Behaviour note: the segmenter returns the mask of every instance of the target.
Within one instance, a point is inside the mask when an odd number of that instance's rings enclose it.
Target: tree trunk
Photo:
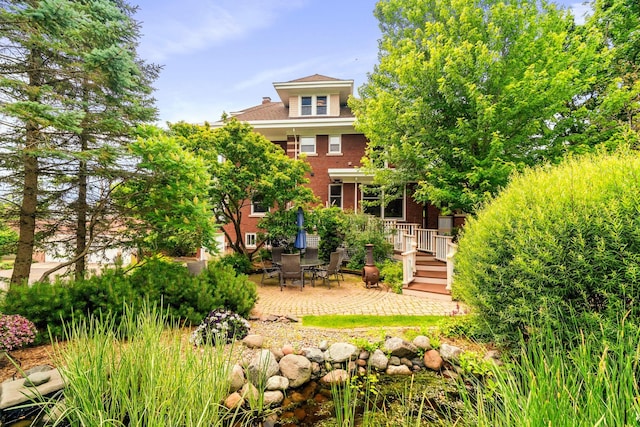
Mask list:
[[[86,268],[86,256],[84,255],[86,247],[87,239],[87,164],[86,160],[80,160],[78,174],[78,197],[77,204],[76,247],[75,254],[78,258],[75,264],[75,277],[79,280],[84,277]],[[81,140],[81,147],[82,153],[86,151],[88,147],[86,135],[84,133],[80,136]]]
[[[19,227],[19,239],[10,286],[27,284],[31,268],[35,239],[36,215],[38,196],[38,181],[39,175],[38,160],[36,151],[39,145],[40,131],[37,123],[32,120],[28,120],[25,127],[25,147],[22,154],[24,173],[23,199],[20,210]],[[29,55],[29,68],[27,72],[29,77],[29,85],[36,88],[42,85],[42,74],[41,67],[43,62],[38,51],[31,51]],[[29,101],[39,102],[38,91],[34,90],[29,94]]]
[[[33,151],[33,142],[29,144],[27,149],[23,155],[24,167],[24,181],[23,198],[20,211],[19,228],[19,238],[18,245],[14,267],[10,283],[12,285],[19,285],[27,283],[31,268],[35,238],[36,216],[38,189],[38,160],[36,156],[29,151]],[[28,126],[27,135],[27,140],[33,137],[34,130],[32,126]]]

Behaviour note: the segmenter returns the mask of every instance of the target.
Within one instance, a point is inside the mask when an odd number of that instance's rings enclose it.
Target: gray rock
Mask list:
[[[462,349],[456,346],[450,345],[445,343],[440,346],[440,356],[445,360],[449,362],[457,363],[459,359],[459,356],[463,353]]]
[[[415,345],[400,338],[391,337],[387,339],[384,344],[382,350],[389,354],[393,356],[402,357],[412,358],[416,356],[418,352],[418,349]]]
[[[404,357],[400,359],[400,363],[403,365],[405,365],[411,368],[413,365],[413,363],[408,358]]]
[[[26,378],[24,384],[27,387],[36,387],[47,382],[51,379],[51,371],[44,372],[39,372],[33,373]]]
[[[285,356],[279,361],[280,373],[289,379],[289,387],[294,388],[298,387],[309,381],[311,377],[311,363],[305,356],[290,354]]]
[[[53,369],[42,374],[51,376],[48,381],[36,387],[25,387],[25,379],[21,379],[4,383],[1,385],[0,402],[0,409],[3,410],[38,398],[38,396],[45,395],[58,391],[64,388],[65,384],[60,373],[57,369]]]
[[[54,369],[55,368],[49,365],[39,365],[25,371],[23,375],[25,377],[27,377],[34,373],[50,371]]]
[[[263,402],[265,406],[274,406],[279,404],[284,400],[284,396],[283,392],[279,390],[274,390],[276,391],[265,391],[264,394],[263,398]]]
[[[322,383],[331,385],[332,384],[342,384],[349,380],[349,374],[346,370],[342,369],[337,369],[332,371],[331,371],[324,376],[321,380]]]
[[[362,360],[366,360],[370,357],[370,353],[367,351],[366,350],[362,350],[359,354],[358,358]]]
[[[323,352],[327,350],[329,346],[327,340],[324,340],[319,343],[318,348]]]
[[[261,348],[263,344],[264,340],[263,336],[262,335],[254,334],[250,334],[243,338],[242,340],[243,344],[248,347],[251,348]]]
[[[260,392],[254,385],[250,383],[245,383],[240,392],[240,394],[244,399],[249,401],[250,402],[257,402],[260,396]]]
[[[423,359],[425,367],[431,370],[435,371],[439,371],[442,369],[444,362],[438,351],[434,350],[430,350],[424,353]]]
[[[358,349],[355,345],[347,343],[335,343],[328,348],[326,355],[326,359],[333,362],[340,363],[350,360],[356,356],[358,352]]]
[[[245,383],[245,377],[243,369],[239,364],[234,364],[229,375],[230,377],[230,392],[234,392],[242,388]]]
[[[412,371],[411,370],[408,366],[404,365],[394,366],[391,365],[387,367],[386,374],[389,375],[411,375]]]
[[[429,338],[423,335],[418,335],[420,336],[415,337],[412,342],[417,348],[424,350],[431,350],[432,348]]]
[[[289,379],[283,376],[276,375],[269,378],[266,383],[266,390],[270,391],[279,390],[286,390],[289,386]]]
[[[306,348],[302,350],[304,351],[305,357],[311,361],[312,362],[321,363],[325,361],[324,356],[325,358],[323,351],[318,348]]]
[[[400,359],[399,357],[395,356],[391,356],[389,359],[389,365],[397,366],[401,364]]]
[[[249,381],[255,384],[266,381],[266,379],[278,373],[279,369],[279,365],[274,355],[271,351],[265,349],[260,351],[252,358],[247,367],[247,374]]]
[[[379,349],[376,349],[369,359],[369,364],[374,368],[378,370],[382,371],[386,369],[389,363],[389,359],[387,357],[384,352]]]

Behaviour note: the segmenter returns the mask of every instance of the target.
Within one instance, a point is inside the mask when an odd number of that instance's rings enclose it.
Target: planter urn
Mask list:
[[[366,288],[378,286],[379,278],[380,274],[379,269],[375,266],[373,258],[373,244],[365,244],[366,252],[366,261],[362,271],[362,279],[364,282]]]

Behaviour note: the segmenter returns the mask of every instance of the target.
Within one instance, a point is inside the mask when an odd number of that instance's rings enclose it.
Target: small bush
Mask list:
[[[249,322],[239,315],[231,311],[223,309],[216,309],[208,314],[202,322],[192,334],[190,338],[190,342],[195,345],[200,345],[204,344],[215,345],[219,343],[229,343],[235,340],[240,340],[247,336],[250,328]]]
[[[366,244],[373,244],[373,257],[375,263],[380,263],[386,261],[393,253],[393,245],[387,241],[383,221],[370,215],[358,214],[352,214],[347,216],[348,220],[346,227],[345,243],[349,249],[350,258],[348,266],[353,269],[360,269],[364,266],[366,259]]]
[[[505,190],[466,224],[455,260],[453,294],[468,304],[496,341],[517,342],[519,335],[530,336],[540,324],[555,324],[558,331],[569,330],[559,327],[576,317],[579,324],[592,331],[602,330],[605,335],[616,334],[619,314],[629,312],[627,327],[637,327],[640,313],[637,297],[640,293],[640,185],[640,157],[634,153],[620,153],[613,155],[587,156],[580,159],[570,159],[558,167],[540,167],[515,178]],[[557,339],[570,344],[580,337],[566,336]]]
[[[401,262],[391,260],[387,258],[383,263],[379,265],[380,273],[380,279],[396,293],[401,294],[402,292],[403,266]]]
[[[258,298],[256,286],[245,274],[237,274],[231,266],[220,263],[211,263],[205,271],[199,276],[201,280],[207,283],[207,287],[213,291],[214,307],[223,307],[245,317],[249,315]]]
[[[35,326],[32,322],[20,315],[10,315],[2,314],[0,317],[0,352],[8,352],[20,348],[33,342],[37,333]]]
[[[220,258],[219,263],[225,265],[232,267],[236,272],[243,274],[249,274],[252,272],[253,268],[252,264],[249,258],[244,254],[236,253],[228,254]]]

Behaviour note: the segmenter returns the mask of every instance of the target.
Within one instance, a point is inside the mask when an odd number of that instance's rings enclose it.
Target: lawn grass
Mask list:
[[[374,315],[326,315],[320,316],[312,315],[302,316],[302,325],[309,327],[317,327],[337,329],[363,328],[404,327],[434,327],[446,316],[429,315],[425,316],[405,315],[378,316]]]

